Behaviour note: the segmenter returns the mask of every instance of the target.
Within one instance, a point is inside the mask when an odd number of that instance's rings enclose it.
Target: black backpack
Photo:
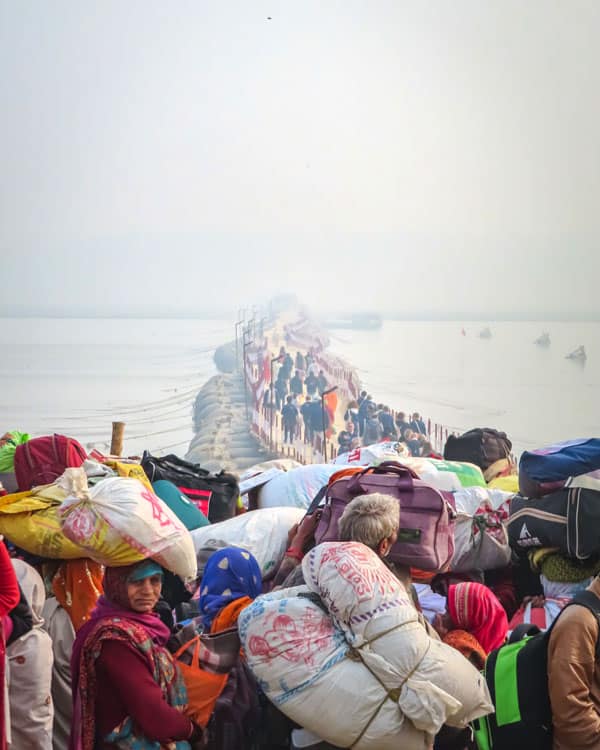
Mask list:
[[[509,643],[491,652],[486,661],[484,674],[496,712],[473,722],[478,750],[552,750],[552,714],[548,688],[547,665],[547,654],[550,635],[559,615],[548,630],[522,638],[523,632],[514,632]],[[596,617],[600,619],[600,599],[588,590],[578,593],[567,606],[578,604],[590,610]],[[598,643],[595,654],[598,659]],[[534,626],[528,626],[530,633]]]
[[[468,462],[478,466],[484,471],[498,460],[510,458],[512,443],[504,432],[500,432],[491,428],[477,428],[466,432],[460,436],[450,435],[444,447],[444,460]]]
[[[208,725],[208,739],[207,750],[254,750],[258,744],[260,730],[263,723],[264,708],[257,683],[249,668],[240,657],[230,672],[225,688],[217,700],[214,710]]]
[[[210,522],[214,523],[232,518],[236,513],[239,494],[239,484],[236,476],[222,471],[217,474],[213,474],[199,465],[188,462],[172,454],[158,458],[145,451],[142,458],[141,465],[150,481],[166,480],[171,482],[198,507],[208,518]]]

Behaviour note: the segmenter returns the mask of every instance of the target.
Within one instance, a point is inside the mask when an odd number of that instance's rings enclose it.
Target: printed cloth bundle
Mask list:
[[[291,719],[331,744],[363,750],[398,750],[421,750],[433,743],[433,737],[444,723],[458,728],[493,710],[488,690],[479,672],[455,649],[431,638],[418,619],[418,614],[402,584],[370,549],[358,543],[329,542],[320,544],[304,557],[302,568],[307,585],[262,596],[241,613],[239,620],[240,637],[249,665],[267,696]]]

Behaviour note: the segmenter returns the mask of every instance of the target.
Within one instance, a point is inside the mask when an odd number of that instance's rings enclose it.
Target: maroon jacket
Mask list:
[[[116,728],[127,716],[131,717],[143,735],[165,744],[169,741],[190,739],[193,728],[192,722],[179,711],[167,704],[160,688],[155,681],[146,661],[141,653],[123,642],[106,640],[102,645],[102,650],[96,661],[96,675],[97,679],[96,696],[96,724],[98,735],[104,737]],[[114,750],[114,744],[104,743],[101,750]]]

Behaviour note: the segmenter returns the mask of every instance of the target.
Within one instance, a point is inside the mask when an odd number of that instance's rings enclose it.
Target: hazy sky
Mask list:
[[[236,307],[278,291],[292,291],[312,305],[391,310],[409,314],[481,311],[600,315],[598,240],[600,236],[600,3],[596,0],[388,0],[249,0],[208,2],[200,0],[0,0],[0,191],[1,313],[27,310],[146,311],[154,313]]]

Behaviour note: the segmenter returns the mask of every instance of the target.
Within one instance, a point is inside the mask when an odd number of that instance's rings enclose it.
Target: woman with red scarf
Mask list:
[[[443,640],[453,631],[462,630],[471,635],[480,647],[482,652],[487,655],[505,642],[508,629],[508,622],[505,610],[491,590],[482,584],[474,582],[465,582],[449,586],[447,598],[447,612],[442,615],[436,615],[434,626]],[[451,645],[455,645],[456,633],[451,638]],[[468,639],[470,643],[469,649],[473,649],[472,639]]]
[[[0,541],[0,750],[5,750],[7,741],[7,726],[9,719],[5,678],[6,666],[6,649],[5,636],[2,623],[4,617],[20,603],[20,593],[18,583],[11,561],[3,541]]]
[[[73,723],[69,750],[157,750],[164,747],[174,750],[190,750],[189,741],[195,741],[202,734],[183,712],[187,702],[187,693],[179,670],[165,646],[170,636],[170,631],[153,611],[160,596],[162,584],[162,568],[150,559],[134,565],[105,569],[104,592],[90,618],[79,630],[74,645],[71,665],[73,690]]]

